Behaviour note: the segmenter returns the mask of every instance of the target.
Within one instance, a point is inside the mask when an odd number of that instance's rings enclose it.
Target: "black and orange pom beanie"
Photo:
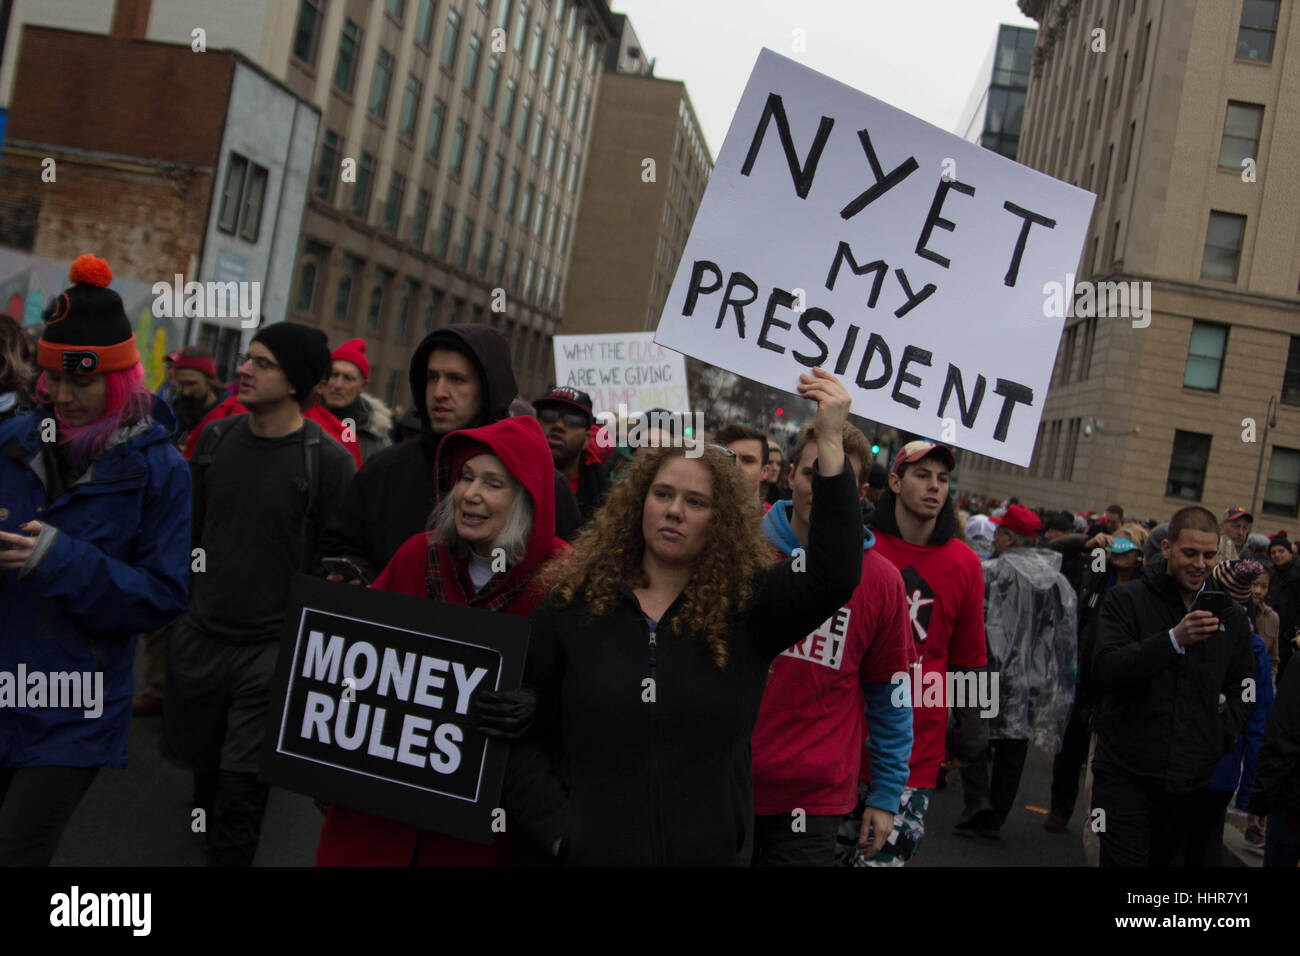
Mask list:
[[[69,274],[71,286],[53,298],[43,314],[45,328],[38,342],[37,360],[40,368],[69,374],[93,374],[124,370],[141,363],[133,332],[120,296],[108,287],[113,275],[106,261],[85,253],[73,262]]]

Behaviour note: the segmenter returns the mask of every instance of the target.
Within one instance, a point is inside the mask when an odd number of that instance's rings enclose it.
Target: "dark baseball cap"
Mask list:
[[[1253,516],[1239,505],[1225,510],[1221,520],[1225,522],[1235,520],[1244,517],[1248,523],[1253,523]]]
[[[568,387],[555,387],[532,403],[536,408],[544,404],[557,404],[570,407],[585,414],[589,425],[595,421],[592,399],[588,393]]]

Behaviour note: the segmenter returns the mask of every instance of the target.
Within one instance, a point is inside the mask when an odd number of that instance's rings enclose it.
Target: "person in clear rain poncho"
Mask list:
[[[990,746],[982,757],[962,769],[965,809],[957,831],[995,839],[1014,802],[1030,741],[1050,754],[1057,751],[1068,719],[1076,673],[1077,599],[1067,580],[1060,572],[1061,555],[1035,547],[1041,524],[1036,514],[1021,505],[1011,505],[1003,516],[995,517],[994,558],[983,562],[986,586],[985,623],[988,646],[988,681],[994,706],[983,711],[989,717]]]

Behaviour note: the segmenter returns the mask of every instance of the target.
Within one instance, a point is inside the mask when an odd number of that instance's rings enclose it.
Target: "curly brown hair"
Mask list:
[[[731,617],[745,610],[751,601],[753,576],[773,563],[773,553],[760,527],[749,490],[734,460],[715,447],[706,446],[698,460],[710,471],[714,502],[707,541],[683,594],[684,600],[677,618],[684,631],[707,643],[715,665],[723,670],[728,662],[727,633]],[[683,447],[643,451],[627,476],[612,488],[603,506],[575,540],[571,552],[542,569],[541,578],[556,606],[567,607],[581,600],[594,618],[606,615],[618,604],[620,583],[642,588],[648,584],[643,568],[645,542],[642,530],[643,511],[648,492],[663,463],[684,455]]]

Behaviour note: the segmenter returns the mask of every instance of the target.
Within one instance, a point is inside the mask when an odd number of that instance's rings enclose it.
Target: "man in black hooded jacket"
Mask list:
[[[370,583],[407,539],[423,531],[435,503],[435,454],[444,435],[456,430],[479,427],[509,417],[509,406],[519,390],[511,367],[508,341],[498,332],[484,325],[452,324],[431,333],[416,347],[410,366],[410,386],[421,429],[419,439],[399,443],[374,454],[355,475],[348,488],[344,502],[322,535],[320,553],[332,580]],[[580,524],[579,509],[568,481],[556,472],[556,536],[569,537]],[[436,476],[446,489],[448,476]]]
[[[1098,694],[1094,722],[1097,739],[1093,766],[1092,825],[1099,834],[1101,866],[1207,865],[1188,851],[1207,825],[1200,795],[1208,786],[1220,758],[1231,749],[1252,711],[1254,670],[1250,626],[1241,608],[1207,584],[1219,548],[1217,519],[1203,507],[1182,508],[1172,517],[1160,560],[1146,568],[1141,578],[1113,588],[1099,610],[1091,676]]]

